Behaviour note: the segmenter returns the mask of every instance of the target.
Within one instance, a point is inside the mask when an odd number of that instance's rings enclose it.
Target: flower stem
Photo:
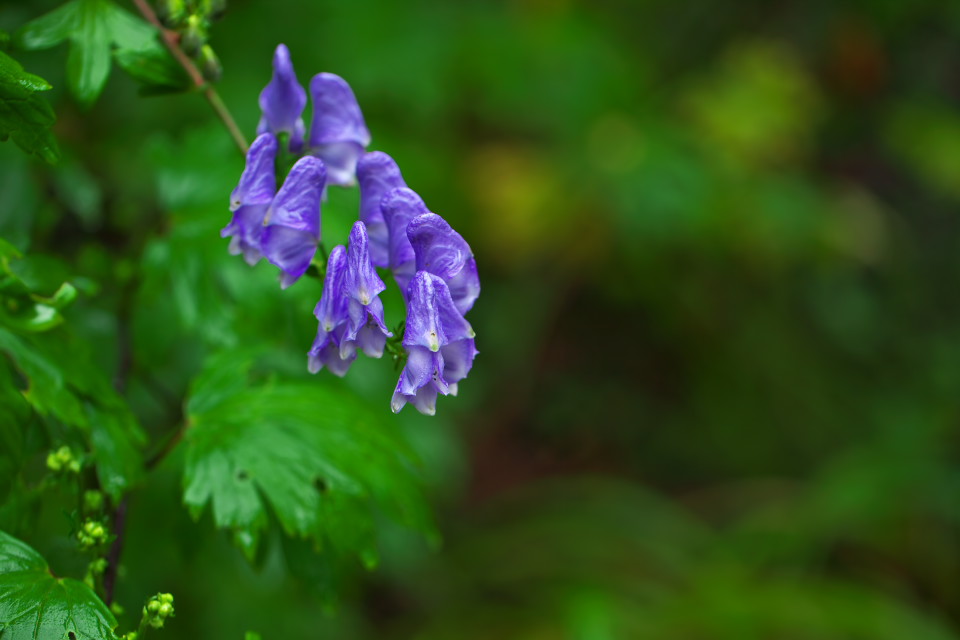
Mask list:
[[[202,92],[218,117],[227,129],[241,153],[245,155],[249,147],[246,140],[225,104],[211,84],[206,81],[194,63],[181,48],[179,42],[179,35],[175,32],[164,27],[147,0],[132,0],[143,17],[159,30],[163,42],[174,58],[188,74],[196,89]]]

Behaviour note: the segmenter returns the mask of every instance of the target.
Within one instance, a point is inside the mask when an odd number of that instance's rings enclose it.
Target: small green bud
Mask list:
[[[156,615],[159,612],[161,605],[159,601],[152,599],[146,604],[147,612],[152,615]]]
[[[159,605],[159,613],[162,617],[166,617],[170,616],[173,612],[173,606],[168,603],[164,603]]]
[[[226,0],[201,0],[200,5],[201,12],[211,20],[217,20],[222,17],[226,9]]]
[[[186,23],[181,35],[181,46],[185,53],[191,56],[198,55],[207,38],[207,31],[205,22],[201,16],[197,14],[192,14],[187,18]]]
[[[68,446],[62,446],[57,450],[56,455],[60,462],[64,464],[69,463],[73,458],[72,452]]]
[[[107,560],[104,558],[99,558],[90,563],[90,571],[95,574],[99,575],[104,573],[107,567]]]
[[[117,602],[113,602],[110,606],[110,611],[116,616],[121,616],[125,613],[125,609]]]
[[[168,593],[162,593],[158,594],[157,598],[161,603],[168,604],[173,604],[174,600],[172,594]]]
[[[102,510],[104,502],[104,496],[102,492],[95,490],[88,490],[84,492],[83,499],[84,511],[90,513],[95,513]]]
[[[103,526],[98,524],[93,527],[93,530],[89,533],[96,539],[104,539],[106,536],[106,532]]]
[[[86,534],[90,535],[94,535],[94,529],[97,525],[96,521],[88,520],[83,524],[83,530]]]
[[[46,465],[51,471],[58,472],[62,470],[62,464],[57,456],[55,452],[50,452],[46,459]]]
[[[170,28],[177,28],[182,24],[187,14],[187,9],[184,0],[157,0],[157,14],[163,24]]]
[[[200,51],[199,60],[202,73],[204,78],[210,82],[218,82],[222,74],[222,66],[217,56],[210,45],[204,44]]]
[[[78,460],[74,459],[68,463],[68,469],[73,473],[79,473],[81,469],[81,465]]]

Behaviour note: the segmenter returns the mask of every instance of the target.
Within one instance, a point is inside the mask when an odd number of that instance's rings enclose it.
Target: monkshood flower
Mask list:
[[[261,240],[261,251],[270,262],[282,270],[281,286],[285,288],[292,284],[304,274],[315,254],[320,237],[320,202],[326,179],[326,172],[322,160],[307,155],[296,162],[266,212]]]
[[[309,88],[313,104],[313,113],[309,135],[308,152],[321,158],[326,165],[330,184],[349,186],[354,184],[357,161],[370,142],[371,138],[353,91],[342,77],[329,73],[320,73],[312,78]]]
[[[347,267],[346,249],[341,245],[337,245],[331,252],[327,261],[323,292],[313,312],[319,322],[317,335],[308,354],[308,370],[313,374],[325,367],[340,378],[345,375],[356,356],[356,349],[348,350],[347,357],[342,357],[340,347],[349,317],[349,300],[343,293]]]
[[[415,192],[408,188],[398,188],[390,191],[381,199],[380,206],[388,231],[388,267],[391,269],[405,299],[408,285],[416,270],[416,259],[414,250],[407,236],[407,225],[416,217],[429,211],[423,201]]]
[[[308,368],[313,374],[325,367],[342,377],[356,357],[358,348],[368,356],[378,358],[382,356],[387,337],[394,335],[386,328],[382,301],[377,297],[386,287],[370,261],[367,235],[364,224],[358,220],[351,231],[348,251],[341,246],[335,247],[328,259],[323,292],[314,312],[319,322],[318,332],[308,356]]]
[[[349,300],[348,309],[349,320],[341,348],[342,356],[345,344],[353,344],[360,348],[368,356],[378,358],[382,356],[386,340],[392,333],[387,330],[383,317],[384,313],[383,304],[378,295],[387,288],[377,274],[370,257],[368,236],[363,222],[357,220],[350,234],[346,275],[343,285],[343,292]]]
[[[433,213],[425,213],[411,220],[406,227],[406,232],[415,255],[417,271],[426,271],[442,278],[448,287],[454,303],[458,311],[463,315],[471,309],[479,294],[480,288],[476,262],[468,245],[460,235],[441,217]]]
[[[230,197],[230,209],[233,214],[232,220],[221,232],[221,237],[231,237],[229,252],[233,255],[243,254],[245,261],[251,265],[256,264],[261,258],[261,240],[264,228],[263,220],[276,192],[276,182],[274,165],[277,149],[277,140],[273,135],[266,133],[259,136],[250,147],[246,159],[246,165],[239,182]]]
[[[432,416],[435,412],[437,395],[456,395],[458,382],[467,376],[476,353],[473,329],[455,307],[446,283],[440,277],[425,271],[418,271],[411,280],[408,292],[408,309],[406,327],[402,343],[408,354],[407,362],[399,378],[391,404],[391,409],[398,413],[409,401],[422,413]]]
[[[258,134],[268,132],[278,136],[285,132],[289,137],[289,150],[294,153],[299,152],[302,148],[305,131],[302,113],[306,104],[306,92],[297,80],[287,47],[280,43],[276,48],[273,60],[273,76],[259,96],[259,104],[263,114],[257,129]]]
[[[389,234],[381,208],[381,202],[385,194],[393,189],[406,186],[396,162],[386,153],[379,151],[365,153],[357,162],[356,171],[360,194],[360,220],[365,224],[370,241],[370,254],[375,267],[387,267],[389,262]]]

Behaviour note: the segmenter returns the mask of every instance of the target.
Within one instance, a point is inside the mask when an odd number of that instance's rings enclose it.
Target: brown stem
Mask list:
[[[207,83],[194,63],[181,48],[179,44],[179,35],[175,32],[164,27],[147,0],[132,0],[143,17],[158,29],[164,44],[176,60],[188,74],[195,87],[202,92],[218,117],[227,129],[240,151],[245,155],[248,149],[248,145],[246,140],[223,101],[211,84]]]

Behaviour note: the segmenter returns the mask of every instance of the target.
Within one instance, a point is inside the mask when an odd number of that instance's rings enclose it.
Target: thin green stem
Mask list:
[[[197,89],[202,92],[218,117],[227,129],[242,154],[246,155],[249,146],[246,140],[225,104],[211,84],[206,81],[194,63],[181,48],[179,42],[179,35],[163,26],[153,9],[146,0],[132,0],[142,16],[159,30],[163,42],[174,58],[184,69]]]

